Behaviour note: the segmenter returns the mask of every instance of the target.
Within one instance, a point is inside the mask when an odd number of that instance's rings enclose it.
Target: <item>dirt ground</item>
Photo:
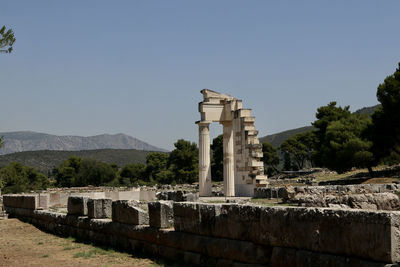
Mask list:
[[[72,238],[64,238],[43,232],[28,223],[24,223],[16,219],[8,219],[4,220],[0,220],[0,266],[16,266],[14,267],[29,266],[89,266],[165,266],[149,259],[137,257],[131,254],[119,252],[112,250],[78,242]]]

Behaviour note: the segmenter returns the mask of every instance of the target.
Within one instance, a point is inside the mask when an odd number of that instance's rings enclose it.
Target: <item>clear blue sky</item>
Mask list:
[[[310,124],[314,119],[316,108],[335,100],[341,105],[350,105],[352,110],[377,104],[376,89],[386,76],[393,73],[400,59],[399,11],[400,1],[189,1],[34,1],[0,1],[0,24],[13,29],[17,40],[12,55],[0,54],[0,132],[28,130],[64,135],[93,135],[105,133],[125,133],[160,147],[171,149],[175,141],[180,138],[197,142],[197,126],[193,123],[200,118],[196,106],[201,100],[200,89],[207,88],[229,94],[243,100],[244,106],[252,109],[261,136]],[[214,125],[213,137],[221,131],[221,126]]]

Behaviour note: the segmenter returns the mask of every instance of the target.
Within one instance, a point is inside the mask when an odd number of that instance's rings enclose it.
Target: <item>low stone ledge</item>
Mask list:
[[[384,262],[396,262],[400,260],[400,249],[397,245],[400,241],[400,233],[399,228],[400,212],[395,212],[318,208],[276,207],[267,207],[244,205],[222,205],[187,203],[174,203],[175,219],[174,228],[178,231],[224,238],[248,241],[269,246],[288,247],[326,253],[354,256]]]
[[[75,196],[72,196],[68,197],[68,208],[67,206],[68,214],[70,215],[87,216],[88,212],[87,205],[88,198],[86,197]]]
[[[148,225],[149,223],[149,216],[147,212],[138,207],[134,206],[132,202],[124,200],[118,200],[120,201],[116,201],[112,202],[112,220],[116,222],[125,223],[123,224],[144,225]]]
[[[17,208],[28,209],[34,210],[38,208],[39,204],[39,200],[37,195],[4,195],[3,198],[3,205],[9,207]]]

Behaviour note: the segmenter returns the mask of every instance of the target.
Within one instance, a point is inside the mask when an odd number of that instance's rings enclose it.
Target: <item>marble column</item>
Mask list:
[[[224,181],[224,195],[227,197],[235,196],[234,173],[234,141],[233,126],[232,122],[223,122],[223,152],[224,160],[223,158],[224,167],[223,171]]]
[[[210,143],[209,126],[210,122],[203,122],[198,122],[199,128],[199,196],[211,196],[212,193],[211,188],[211,176],[210,153]]]

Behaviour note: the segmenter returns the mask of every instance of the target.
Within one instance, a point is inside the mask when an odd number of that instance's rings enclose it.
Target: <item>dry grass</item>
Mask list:
[[[9,219],[7,220],[0,220],[0,266],[76,266],[88,267],[95,266],[164,266],[163,263],[132,254],[121,252],[108,248],[104,248],[78,242],[73,238],[63,238],[43,232],[28,223],[24,223],[16,219]]]

